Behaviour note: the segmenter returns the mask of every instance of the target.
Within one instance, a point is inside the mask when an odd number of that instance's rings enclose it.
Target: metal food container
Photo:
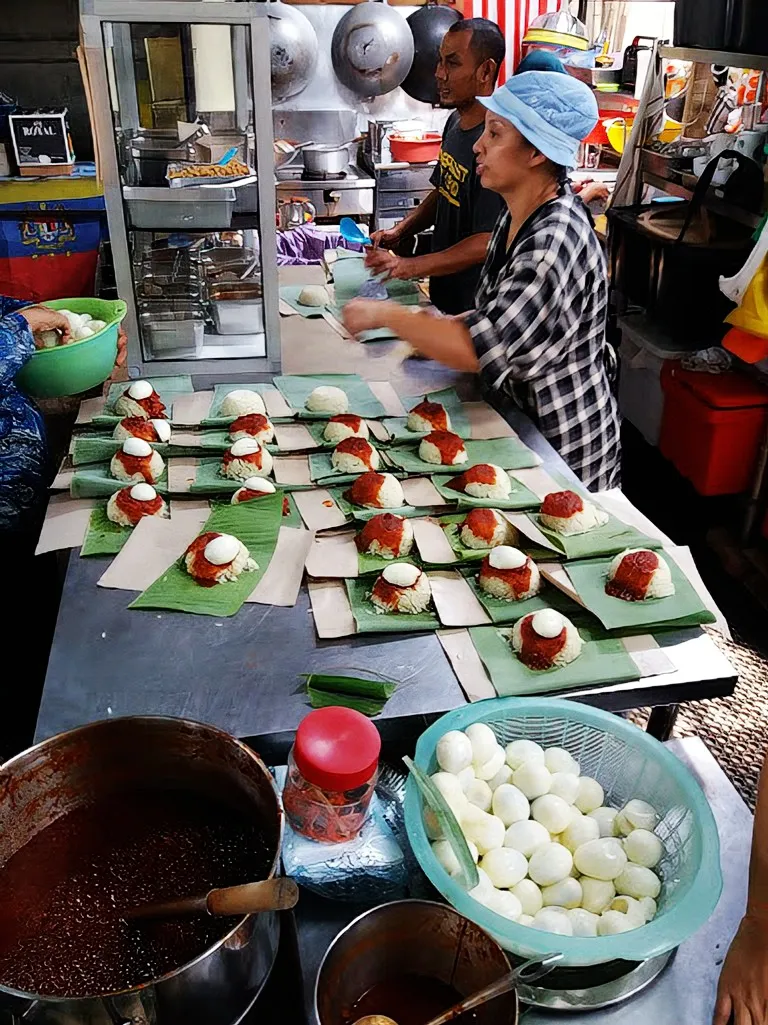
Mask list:
[[[237,246],[223,246],[202,250],[200,258],[206,277],[215,280],[220,273],[225,272],[232,273],[238,277],[252,264],[256,254],[252,248]]]
[[[220,187],[199,186],[182,189],[124,187],[123,193],[132,227],[136,229],[162,230],[192,229],[197,230],[226,230],[230,226],[236,200],[236,190],[230,186]]]
[[[264,316],[262,290],[260,281],[256,279],[233,282],[220,282],[210,287],[211,309],[216,331],[223,335],[243,335],[264,332]]]
[[[202,311],[198,303],[167,302],[154,304],[143,304],[140,316],[140,326],[146,349],[154,356],[167,356],[177,358],[199,358],[202,353],[204,341],[204,323]]]
[[[167,786],[217,799],[248,814],[261,828],[273,858],[269,877],[277,872],[284,817],[272,776],[255,753],[233,737],[212,726],[177,718],[136,716],[101,721],[55,736],[16,756],[0,768],[0,867],[29,839],[60,816],[126,790]],[[129,1022],[133,1025],[231,1025],[247,1013],[263,987],[276,956],[280,926],[275,912],[240,917],[223,937],[193,961],[161,977],[118,993],[69,998],[23,993],[0,985],[0,1020],[35,1025],[112,1025]]]

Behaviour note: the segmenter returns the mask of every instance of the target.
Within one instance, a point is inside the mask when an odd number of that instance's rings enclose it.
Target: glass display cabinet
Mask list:
[[[264,3],[205,3],[183,0],[81,0],[81,36],[98,165],[103,182],[118,292],[128,304],[129,367],[140,375],[185,373],[236,375],[280,371],[280,353],[275,228],[275,198],[268,20]]]

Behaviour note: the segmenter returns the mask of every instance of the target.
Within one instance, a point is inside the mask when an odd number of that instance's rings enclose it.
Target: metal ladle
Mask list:
[[[518,981],[524,980],[527,984],[531,984],[550,972],[562,958],[562,953],[556,953],[529,960],[500,979],[454,1005],[444,1012],[428,1021],[425,1025],[445,1025],[466,1012],[474,1009],[512,990]],[[396,1021],[385,1015],[373,1014],[357,1019],[354,1025],[397,1025]]]

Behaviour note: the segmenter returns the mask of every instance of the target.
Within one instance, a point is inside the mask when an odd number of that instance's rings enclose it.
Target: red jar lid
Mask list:
[[[371,780],[377,767],[381,746],[381,739],[375,726],[368,718],[355,710],[342,707],[329,707],[311,712],[301,722],[297,731],[293,754],[297,769],[307,781],[325,791],[341,792],[357,788]]]

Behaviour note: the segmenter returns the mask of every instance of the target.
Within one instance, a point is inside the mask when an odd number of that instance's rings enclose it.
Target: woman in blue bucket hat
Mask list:
[[[568,75],[531,70],[512,77],[491,96],[480,100],[487,108],[485,130],[475,147],[482,186],[501,194],[507,207],[496,224],[475,298],[475,309],[459,318],[438,320],[428,312],[416,313],[390,302],[355,300],[344,308],[345,325],[353,334],[386,326],[422,354],[460,371],[479,373],[484,390],[516,402],[589,489],[601,490],[618,485],[620,472],[619,418],[613,387],[616,369],[615,356],[606,341],[607,279],[605,260],[588,211],[567,185],[567,169],[575,166],[579,145],[598,123],[597,103],[589,87]]]

